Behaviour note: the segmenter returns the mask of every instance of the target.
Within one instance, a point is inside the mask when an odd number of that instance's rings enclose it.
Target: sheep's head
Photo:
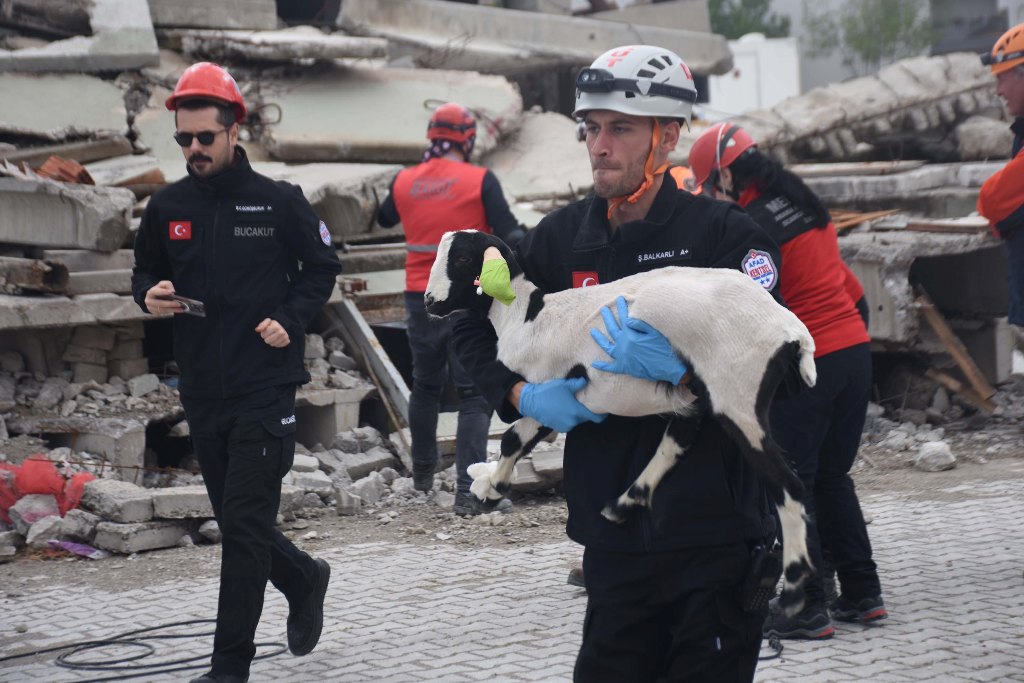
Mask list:
[[[510,249],[501,239],[493,235],[473,230],[463,230],[445,233],[439,244],[436,258],[431,270],[425,294],[426,309],[432,315],[443,317],[456,311],[474,309],[486,311],[493,301],[490,296],[478,294],[476,281],[481,273],[485,250],[489,247],[496,247],[508,263],[512,276],[520,272]]]

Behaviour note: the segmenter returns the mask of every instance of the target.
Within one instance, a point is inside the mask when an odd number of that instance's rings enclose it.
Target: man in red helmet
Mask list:
[[[305,328],[330,296],[341,268],[326,225],[320,221],[298,187],[256,174],[238,142],[239,124],[247,114],[239,89],[229,72],[212,63],[198,63],[186,69],[165,106],[175,112],[176,139],[187,162],[188,176],[152,195],[136,237],[132,295],[143,310],[154,315],[173,314],[174,355],[180,370],[178,388],[203,477],[223,539],[220,590],[211,671],[192,683],[246,682],[255,652],[254,637],[268,580],[289,599],[287,638],[291,653],[304,656],[315,647],[322,629],[324,600],[330,573],[328,564],[299,550],[275,528],[283,475],[290,469],[295,449],[295,388],[311,379],[303,366]],[[203,302],[201,307],[176,300],[179,295]]]
[[[990,52],[981,56],[982,64],[989,65],[996,78],[996,94],[1005,101],[1008,113],[1015,118],[1011,127],[1014,137],[1010,161],[982,185],[977,204],[979,213],[989,219],[993,233],[1003,238],[1007,259],[1008,281],[1008,322],[1013,325],[1019,341],[1024,337],[1024,244],[1024,155],[1020,152],[1024,146],[1024,23],[1010,29],[997,40]]]
[[[456,451],[457,486],[453,511],[459,516],[476,515],[469,489],[472,480],[467,471],[468,466],[485,460],[491,409],[450,349],[451,319],[429,319],[424,306],[424,291],[441,237],[446,231],[468,228],[494,233],[512,246],[516,245],[525,233],[510,211],[499,182],[491,171],[468,162],[476,139],[476,117],[461,104],[447,103],[436,108],[428,124],[427,137],[430,143],[419,165],[400,171],[391,184],[390,194],[378,210],[377,223],[387,228],[402,222],[406,237],[406,284],[404,293],[407,329],[412,357],[413,384],[409,404],[414,488],[426,492],[433,491],[433,476],[439,460],[436,432],[440,399],[448,381],[450,368],[459,399]],[[501,509],[507,510],[511,504],[504,500]]]

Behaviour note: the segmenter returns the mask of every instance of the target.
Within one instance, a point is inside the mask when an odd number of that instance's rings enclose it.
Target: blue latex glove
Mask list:
[[[587,378],[580,377],[569,379],[555,379],[540,383],[527,383],[521,391],[519,411],[522,415],[530,417],[544,425],[559,432],[565,433],[585,421],[602,422],[608,414],[595,414],[577,400],[576,395],[587,383]]]
[[[594,368],[610,372],[625,374],[651,381],[665,381],[677,386],[687,370],[685,364],[678,358],[668,341],[660,332],[645,322],[629,316],[625,299],[621,295],[617,300],[618,322],[607,306],[601,308],[601,313],[610,338],[594,327],[590,330],[592,338],[615,361],[611,362],[598,361],[592,364]]]

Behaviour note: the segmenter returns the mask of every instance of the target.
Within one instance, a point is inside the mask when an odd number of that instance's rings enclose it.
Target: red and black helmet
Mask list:
[[[464,143],[476,137],[476,120],[472,112],[462,105],[455,103],[447,103],[438,107],[434,112],[428,125],[427,136],[428,140],[449,140],[455,142]]]

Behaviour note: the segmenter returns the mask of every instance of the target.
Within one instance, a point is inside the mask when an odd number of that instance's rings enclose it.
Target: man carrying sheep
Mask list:
[[[665,430],[665,417],[628,418],[590,413],[575,397],[586,379],[557,379],[537,384],[527,383],[496,360],[495,334],[485,317],[469,315],[455,324],[454,339],[459,355],[486,397],[507,422],[525,415],[567,434],[564,455],[565,493],[569,509],[567,535],[583,546],[588,602],[582,643],[575,669],[575,681],[753,681],[765,610],[743,611],[737,594],[752,567],[751,550],[774,537],[774,523],[762,487],[734,444],[713,419],[701,423],[687,452],[661,482],[650,506],[617,525],[600,515],[606,501],[617,496],[651,459]],[[605,53],[578,76],[575,115],[583,120],[594,179],[594,194],[547,216],[519,245],[515,254],[529,279],[547,293],[605,282],[670,265],[740,269],[773,292],[780,262],[777,246],[745,213],[725,203],[679,190],[665,170],[697,95],[686,63],[670,50],[652,46],[624,46]],[[588,372],[619,372],[654,381],[688,382],[685,366],[659,331],[630,321],[620,310],[619,325],[609,325],[601,345],[614,360]]]

